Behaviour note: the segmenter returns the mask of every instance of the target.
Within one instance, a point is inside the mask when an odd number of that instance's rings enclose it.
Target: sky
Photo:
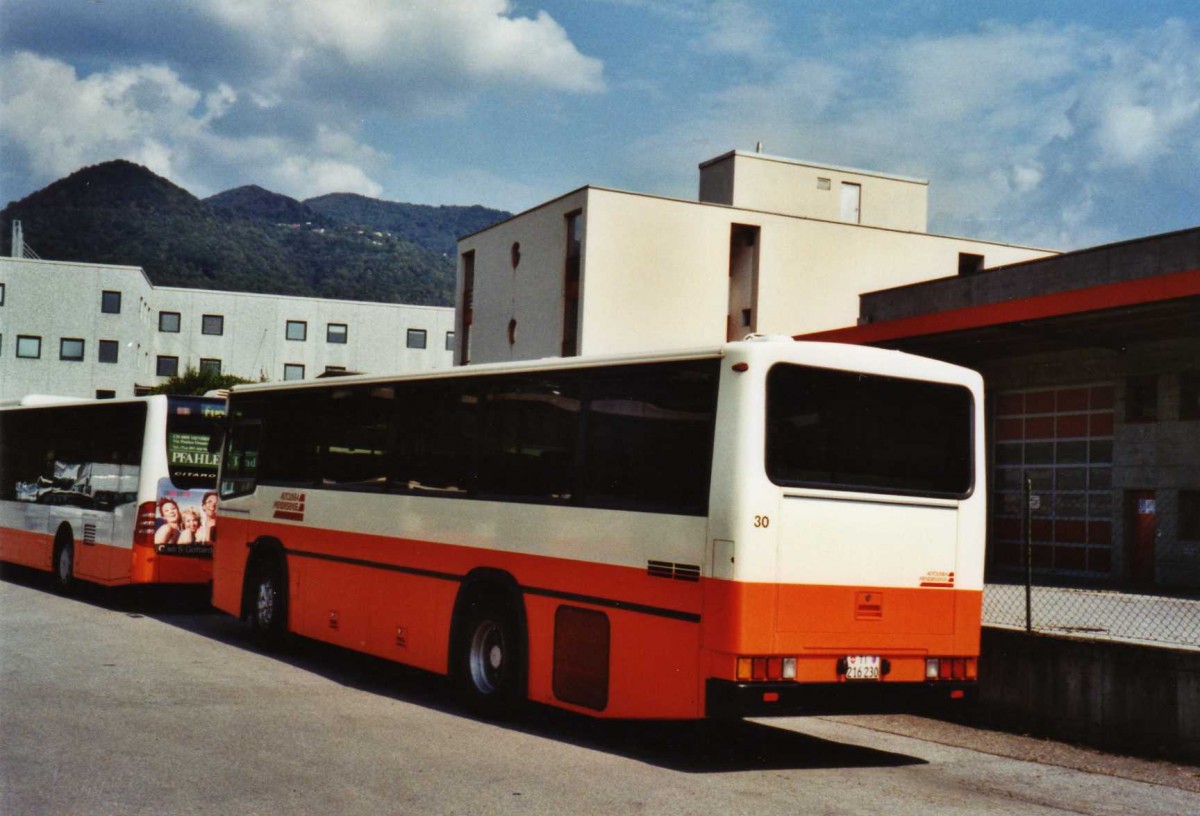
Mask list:
[[[1192,0],[839,0],[296,0],[0,0],[0,204],[16,200],[84,166],[122,157],[139,163],[201,197],[249,183],[301,199],[341,191],[419,204],[476,204],[518,212],[587,184],[696,200],[699,163],[737,148],[834,165],[928,179],[930,232],[1064,250],[1200,225],[1200,4]]]

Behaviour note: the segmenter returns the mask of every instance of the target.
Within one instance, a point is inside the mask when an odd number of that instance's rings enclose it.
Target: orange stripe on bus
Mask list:
[[[47,571],[52,570],[53,545],[54,537],[48,534],[8,528],[0,528],[0,560]]]
[[[703,683],[708,676],[734,679],[736,655],[798,655],[798,680],[836,682],[836,659],[853,654],[875,654],[889,658],[893,670],[887,679],[922,681],[925,655],[977,656],[981,591],[907,588],[753,584],[707,579],[684,581],[658,577],[643,569],[407,539],[320,530],[272,523],[227,521],[214,555],[219,576],[213,601],[218,608],[239,615],[243,572],[249,549],[244,542],[266,536],[277,538],[288,551],[289,625],[296,633],[437,672],[448,671],[451,617],[462,579],[474,568],[491,568],[509,573],[522,588],[528,628],[529,698],[584,710],[554,698],[552,685],[555,612],[564,604],[598,610],[608,616],[612,628],[608,705],[602,717],[691,717],[703,714]]]

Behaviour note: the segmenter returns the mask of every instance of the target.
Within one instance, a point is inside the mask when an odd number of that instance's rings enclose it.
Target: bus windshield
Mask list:
[[[202,398],[170,397],[166,432],[167,436],[168,470],[171,482],[178,489],[210,488],[215,486],[220,455],[212,443],[212,439],[225,415],[224,401]]]
[[[778,485],[964,498],[973,490],[972,429],[973,401],[969,390],[960,386],[779,363],[768,373],[766,459],[768,477]]]

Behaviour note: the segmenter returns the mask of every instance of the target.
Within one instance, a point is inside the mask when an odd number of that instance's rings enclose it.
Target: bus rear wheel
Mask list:
[[[287,589],[283,579],[282,572],[276,564],[270,561],[264,560],[259,562],[253,571],[248,589],[249,608],[248,613],[250,624],[256,640],[264,647],[275,648],[282,644],[286,630],[286,597]]]
[[[56,590],[61,593],[66,594],[71,592],[75,587],[74,564],[74,545],[68,535],[65,539],[60,533],[54,556],[54,581]]]
[[[510,712],[520,701],[523,695],[521,679],[523,675],[521,642],[513,616],[504,604],[495,600],[474,604],[465,619],[458,647],[457,683],[468,705],[479,713],[489,716],[499,716]]]

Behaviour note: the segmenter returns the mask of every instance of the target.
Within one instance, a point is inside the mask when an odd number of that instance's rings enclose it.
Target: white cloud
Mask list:
[[[352,91],[352,99],[402,105],[423,100],[432,89],[438,95],[471,96],[485,89],[530,85],[551,91],[592,92],[604,90],[602,61],[581,54],[560,25],[544,11],[532,17],[514,16],[512,3],[502,0],[440,0],[436,3],[388,0],[295,0],[286,4],[271,0],[218,0],[208,7],[211,14],[235,32],[252,41],[263,57],[258,64],[276,67],[257,84],[282,94],[297,91],[305,84]]]
[[[72,50],[61,48],[57,58],[22,50],[0,59],[0,139],[6,156],[5,181],[23,178],[29,187],[51,181],[86,164],[121,157],[142,163],[203,195],[234,183],[255,182],[294,196],[338,190],[378,195],[383,191],[376,179],[388,158],[363,144],[362,123],[398,128],[435,117],[463,115],[485,93],[595,93],[605,90],[602,61],[580,53],[560,24],[546,13],[519,14],[508,0],[289,0],[212,0],[187,8],[187,18],[155,17],[163,31],[164,57],[138,58],[156,47],[144,37],[157,32],[131,7],[108,8],[102,22],[117,30],[123,20],[130,23],[125,62],[106,64],[87,74],[76,72]],[[54,16],[64,9],[28,7],[26,24],[53,38]]]
[[[701,9],[700,37],[697,46],[704,52],[741,56],[756,59],[772,56],[777,47],[774,41],[774,30],[760,8],[745,0],[719,0]]]
[[[190,115],[202,96],[181,82],[170,69],[150,65],[129,67],[80,79],[71,65],[23,52],[0,61],[0,76],[4,77],[0,92],[0,136],[24,152],[36,176],[53,179],[91,162],[122,156],[146,165],[156,172],[168,174],[172,171],[170,153],[164,144],[193,129],[197,121]]]
[[[217,191],[214,174],[261,183],[281,192],[302,197],[336,190],[380,195],[382,188],[365,169],[382,163],[379,153],[356,142],[349,133],[319,127],[310,143],[274,136],[223,137],[212,128],[238,99],[233,89],[224,84],[206,95],[184,83],[171,69],[154,65],[122,67],[80,78],[71,65],[25,52],[0,60],[0,135],[7,157],[19,153],[37,179],[49,181],[91,164],[119,157],[137,162],[203,196]]]
[[[694,107],[703,111],[636,145],[636,152],[679,164],[676,193],[694,186],[692,143],[697,132],[721,144],[718,150],[749,149],[761,139],[770,153],[929,178],[931,229],[951,234],[1064,248],[1113,237],[1113,230],[1125,228],[1114,202],[1129,200],[1128,173],[1160,175],[1200,196],[1200,47],[1186,23],[1169,22],[1153,29],[1107,33],[1080,26],[989,24],[970,34],[862,39],[858,47],[821,60],[799,55],[762,82],[731,85]]]

